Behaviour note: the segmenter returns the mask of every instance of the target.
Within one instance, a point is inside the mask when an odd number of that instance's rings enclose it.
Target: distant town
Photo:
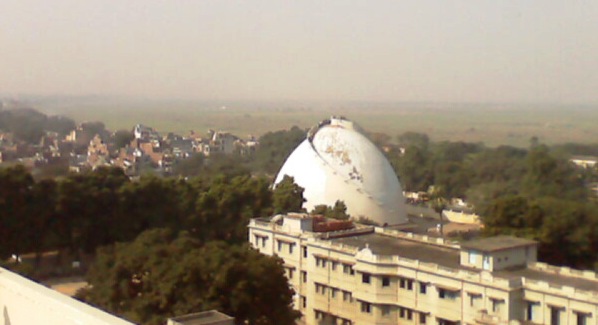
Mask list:
[[[245,155],[254,152],[259,143],[254,136],[242,138],[225,131],[217,130],[208,130],[204,132],[189,131],[185,136],[171,133],[161,134],[150,126],[138,124],[128,130],[122,130],[114,132],[107,130],[102,122],[83,122],[64,134],[51,130],[43,129],[38,142],[28,141],[12,132],[0,131],[0,163],[6,164],[17,163],[23,165],[35,174],[45,170],[60,174],[67,171],[78,173],[93,170],[102,166],[107,167],[112,166],[122,168],[128,176],[135,177],[144,172],[150,172],[159,175],[167,176],[172,173],[174,165],[199,153],[207,157],[216,154],[230,155],[234,153]],[[43,116],[30,108],[8,112],[19,112],[21,121],[33,117]],[[72,121],[58,116],[62,120]]]

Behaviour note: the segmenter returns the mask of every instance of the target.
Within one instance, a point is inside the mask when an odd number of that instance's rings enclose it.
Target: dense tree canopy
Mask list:
[[[33,144],[38,144],[42,136],[48,131],[56,132],[62,136],[75,129],[75,122],[71,119],[60,116],[47,116],[33,109],[27,108],[21,108],[17,109],[0,111],[0,130],[13,133],[17,139]]]
[[[242,243],[246,242],[247,226],[250,218],[269,216],[276,212],[298,211],[303,201],[303,190],[290,180],[285,180],[276,190],[272,190],[270,179],[263,177],[253,177],[248,174],[212,174],[188,180],[158,177],[149,175],[143,176],[137,181],[130,181],[119,168],[99,168],[92,172],[70,175],[63,179],[34,182],[30,174],[22,166],[0,169],[0,230],[1,234],[0,257],[27,252],[54,249],[76,252],[93,253],[98,247],[120,241],[130,241],[143,231],[154,228],[187,229],[197,239],[204,243],[214,240],[225,240],[231,243]],[[25,243],[20,239],[24,237],[40,239]]]
[[[111,245],[100,249],[95,263],[87,276],[92,288],[79,294],[81,298],[102,308],[142,324],[162,324],[165,318],[210,309],[217,309],[235,317],[237,324],[293,324],[299,314],[291,308],[293,291],[289,288],[280,259],[263,255],[245,245],[232,246],[223,242],[211,242],[204,245],[190,235],[163,229],[155,229],[143,233],[131,243]]]
[[[306,131],[295,126],[288,130],[284,130],[273,132],[268,132],[259,138],[260,145],[252,158],[252,171],[261,172],[272,175],[278,171],[287,158],[292,152],[306,137]]]

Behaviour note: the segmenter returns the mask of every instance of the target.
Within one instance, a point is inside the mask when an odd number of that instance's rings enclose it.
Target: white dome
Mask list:
[[[321,122],[319,126],[309,131],[307,139],[300,144],[287,159],[276,178],[275,184],[279,183],[285,175],[292,176],[297,184],[305,189],[304,194],[305,199],[304,208],[311,210],[317,205],[324,204],[333,206],[337,200],[344,201],[347,207],[347,212],[354,217],[364,216],[380,224],[396,225],[407,222],[404,199],[398,179],[388,161],[375,145],[366,138],[352,122],[337,118],[333,118],[328,121]]]

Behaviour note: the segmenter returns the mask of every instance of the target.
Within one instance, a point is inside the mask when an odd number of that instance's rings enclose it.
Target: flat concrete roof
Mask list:
[[[330,240],[333,242],[355,247],[360,249],[365,248],[366,244],[373,253],[377,255],[385,255],[389,256],[396,255],[410,259],[418,260],[429,263],[435,263],[445,267],[466,269],[460,266],[460,253],[458,249],[433,245],[406,239],[393,237],[377,233],[370,234],[332,239]]]
[[[174,317],[169,319],[177,324],[186,325],[207,325],[222,321],[233,320],[233,318],[216,310],[211,310],[203,312],[195,313],[186,315]]]
[[[508,249],[519,247],[529,246],[533,245],[537,245],[537,242],[532,240],[514,237],[512,236],[497,236],[495,237],[483,238],[470,241],[462,242],[460,247],[467,249],[472,249],[477,251],[486,252],[493,252]]]
[[[418,260],[422,262],[435,263],[441,266],[456,269],[460,269],[475,272],[481,272],[481,270],[463,266],[460,263],[460,250],[453,248],[438,246],[407,239],[393,237],[377,233],[340,238],[330,239],[331,242],[355,247],[359,249],[365,248],[367,243],[370,250],[377,255],[387,256],[396,255],[410,259]],[[556,274],[545,271],[522,267],[518,269],[505,270],[491,272],[495,276],[506,279],[527,278],[531,280],[544,281],[554,285],[574,287],[578,289],[597,292],[598,290],[598,281],[570,276]],[[489,246],[501,244],[503,248],[508,243],[520,245],[536,245],[535,241],[505,236],[501,236],[497,242],[491,241]]]

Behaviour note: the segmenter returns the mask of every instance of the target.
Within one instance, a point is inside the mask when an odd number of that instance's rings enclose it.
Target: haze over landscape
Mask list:
[[[598,102],[598,35],[598,3],[586,1],[408,1],[372,3],[368,1],[303,1],[299,2],[261,1],[89,1],[59,0],[53,1],[9,0],[0,2],[0,49],[1,55],[0,93],[6,96],[33,95],[82,95],[123,96],[148,99],[338,101],[390,101],[594,104]]]
[[[13,99],[51,115],[66,115],[78,121],[103,121],[110,130],[129,129],[140,122],[162,131],[184,134],[191,130],[223,129],[240,135],[258,135],[296,125],[305,128],[330,115],[344,115],[357,121],[369,131],[386,133],[394,137],[404,131],[427,132],[433,139],[527,146],[532,135],[547,143],[592,142],[598,138],[595,122],[598,118],[598,43],[598,4],[593,2],[519,1],[406,1],[374,4],[365,1],[287,2],[269,1],[70,1],[8,1],[0,2],[0,50],[1,54],[0,98]]]

